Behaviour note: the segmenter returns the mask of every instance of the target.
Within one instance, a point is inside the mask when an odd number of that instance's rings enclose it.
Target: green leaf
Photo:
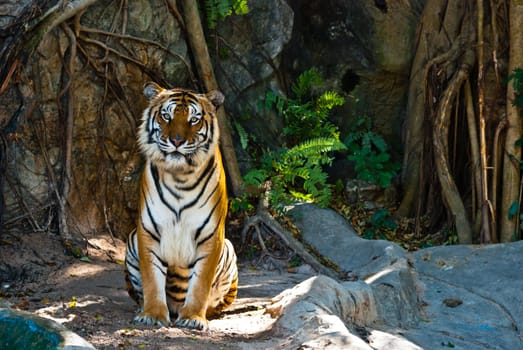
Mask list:
[[[207,24],[210,29],[213,29],[217,26],[218,22],[223,20],[234,13],[237,15],[242,15],[247,14],[249,10],[247,0],[205,0],[205,13],[207,20]]]
[[[296,81],[291,87],[292,92],[294,93],[299,101],[311,87],[315,85],[322,85],[322,78],[317,68],[312,68],[302,73],[299,77],[298,77]]]
[[[268,177],[268,172],[263,169],[251,169],[244,177],[244,181],[246,184],[250,184],[258,187],[262,185],[267,179]]]
[[[244,15],[248,13],[249,11],[247,0],[237,0],[233,5],[233,9],[235,14],[238,15]]]
[[[248,146],[249,136],[245,129],[243,127],[239,122],[235,121],[234,120],[234,125],[237,131],[240,138],[240,143],[243,150],[246,150],[247,146]]]

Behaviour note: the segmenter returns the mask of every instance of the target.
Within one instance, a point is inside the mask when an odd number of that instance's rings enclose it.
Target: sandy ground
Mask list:
[[[270,349],[273,342],[271,327],[275,320],[265,313],[265,306],[270,303],[271,298],[309,277],[312,273],[296,273],[272,271],[253,267],[247,262],[240,262],[240,283],[238,299],[222,317],[210,322],[210,330],[205,332],[169,327],[155,327],[139,325],[132,322],[137,306],[127,294],[125,288],[123,263],[125,247],[122,241],[114,241],[110,238],[94,238],[89,240],[88,256],[80,259],[67,255],[57,236],[50,233],[32,233],[20,235],[0,235],[0,303],[56,320],[84,338],[98,349]]]

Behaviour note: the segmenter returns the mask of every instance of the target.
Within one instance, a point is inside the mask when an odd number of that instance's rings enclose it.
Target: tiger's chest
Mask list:
[[[160,250],[162,257],[169,265],[173,265],[185,267],[191,265],[198,257],[198,245],[196,240],[196,236],[202,226],[202,218],[206,218],[210,212],[205,206],[204,208],[191,208],[184,211],[179,218],[175,219],[171,214],[170,218],[167,214],[164,219],[160,224],[161,229],[160,238]],[[201,231],[209,231],[204,226]],[[200,234],[208,234],[204,232]]]
[[[157,230],[160,246],[160,255],[167,264],[184,267],[191,265],[196,259],[202,255],[202,247],[199,243],[199,239],[211,236],[219,220],[213,212],[214,207],[212,197],[217,195],[218,180],[214,174],[210,173],[209,176],[198,181],[195,186],[183,185],[178,186],[166,176],[156,176],[153,171],[149,180],[149,194],[146,200],[147,205],[142,214],[145,223],[153,217],[154,223],[152,229]]]

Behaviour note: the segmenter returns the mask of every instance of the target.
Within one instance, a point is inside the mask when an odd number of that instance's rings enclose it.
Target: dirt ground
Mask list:
[[[261,268],[253,268],[249,262],[240,262],[240,282],[238,299],[220,319],[210,321],[210,330],[205,332],[169,327],[154,327],[136,324],[132,322],[137,306],[127,294],[125,288],[123,263],[125,246],[123,242],[106,237],[89,239],[88,255],[80,259],[67,255],[58,237],[52,233],[42,232],[17,235],[4,234],[0,236],[0,304],[27,311],[56,320],[85,339],[98,349],[270,349],[274,343],[271,327],[275,320],[265,313],[265,306],[270,303],[271,298],[309,277],[313,272],[297,273],[271,271]]]

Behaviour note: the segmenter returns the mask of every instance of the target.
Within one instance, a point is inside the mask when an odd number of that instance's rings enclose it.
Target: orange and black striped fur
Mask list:
[[[221,92],[213,91],[206,94],[199,94],[183,89],[165,89],[153,83],[147,83],[143,91],[149,103],[143,114],[142,123],[138,132],[138,142],[146,160],[141,182],[139,216],[136,230],[129,236],[126,255],[126,264],[129,292],[144,307],[134,321],[148,324],[167,325],[173,321],[176,326],[207,330],[209,317],[217,315],[236,299],[238,277],[235,252],[231,243],[224,236],[227,205],[226,181],[218,145],[219,131],[216,110],[223,102],[224,98]]]

